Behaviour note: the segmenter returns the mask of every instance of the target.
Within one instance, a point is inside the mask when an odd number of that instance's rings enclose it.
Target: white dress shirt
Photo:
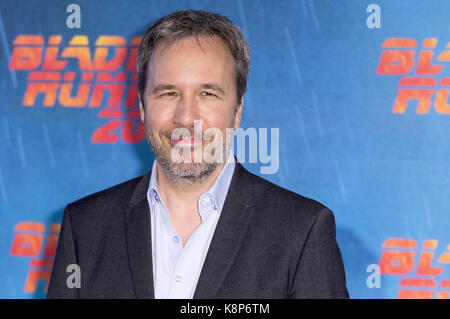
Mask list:
[[[235,158],[231,151],[229,157],[216,181],[209,190],[200,196],[198,204],[201,219],[201,223],[190,236],[183,247],[182,241],[170,221],[170,216],[167,207],[163,202],[158,191],[156,160],[153,165],[147,196],[151,213],[151,224],[153,271],[155,299],[189,299],[193,298],[196,287],[207,252],[223,207],[235,167]]]

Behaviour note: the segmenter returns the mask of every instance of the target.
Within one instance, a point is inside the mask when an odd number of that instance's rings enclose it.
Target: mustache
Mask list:
[[[164,129],[160,130],[159,135],[166,138],[171,139],[174,130],[182,130],[186,132],[188,131],[190,135],[190,136],[194,136],[194,128],[192,127],[177,127],[175,128],[170,130],[166,130]],[[204,132],[202,131],[201,133],[203,137]]]

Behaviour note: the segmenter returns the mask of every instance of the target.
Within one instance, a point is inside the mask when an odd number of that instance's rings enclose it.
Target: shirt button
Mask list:
[[[180,242],[179,241],[179,238],[176,236],[173,237],[173,242],[176,243]]]
[[[182,280],[182,276],[181,275],[177,275],[175,278],[176,283],[177,282],[181,282]]]

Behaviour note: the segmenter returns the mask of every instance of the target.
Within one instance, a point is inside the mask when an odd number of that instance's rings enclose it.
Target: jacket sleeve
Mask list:
[[[346,286],[345,272],[342,257],[335,236],[336,235],[335,222],[333,214],[329,209],[323,208],[318,214],[310,229],[308,234],[297,264],[297,268],[289,292],[289,298],[350,298]]]
[[[54,299],[58,298],[65,299],[78,298],[78,288],[69,288],[66,281],[71,274],[71,272],[67,272],[67,267],[72,264],[77,264],[77,261],[69,211],[69,205],[67,205],[64,211],[63,219],[59,238],[53,267],[48,289],[47,296],[48,299]]]

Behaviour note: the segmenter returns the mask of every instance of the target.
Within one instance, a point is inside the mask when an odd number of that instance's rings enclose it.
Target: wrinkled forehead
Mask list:
[[[160,41],[156,46],[153,51],[153,53],[150,59],[153,59],[156,55],[161,54],[168,50],[172,48],[181,49],[188,43],[191,44],[194,40],[199,47],[203,50],[204,43],[214,43],[214,46],[218,46],[225,51],[231,55],[231,51],[225,41],[219,36],[206,34],[202,35],[195,35],[178,38],[168,39],[164,41]]]
[[[154,50],[152,55],[149,60],[147,71],[150,71],[156,68],[158,62],[165,58],[167,53],[176,53],[176,54],[184,52],[188,55],[193,49],[192,47],[193,43],[205,54],[208,47],[213,49],[215,55],[219,58],[222,63],[229,64],[232,70],[232,74],[234,77],[234,60],[231,51],[225,41],[221,37],[214,35],[198,35],[194,36],[190,36],[177,39],[173,39],[159,43]]]

